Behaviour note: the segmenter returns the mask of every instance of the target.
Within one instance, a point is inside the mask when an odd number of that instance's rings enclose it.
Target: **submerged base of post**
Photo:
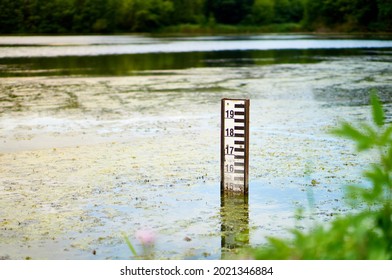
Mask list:
[[[225,196],[226,197],[237,196],[242,195],[247,197],[248,195],[248,184],[244,185],[239,185],[236,187],[230,187],[230,185],[225,184],[222,180],[220,185],[221,191],[221,197]]]

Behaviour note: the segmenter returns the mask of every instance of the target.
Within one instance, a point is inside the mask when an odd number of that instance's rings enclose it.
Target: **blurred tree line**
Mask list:
[[[216,24],[245,25],[259,26],[275,24],[298,23],[305,30],[368,31],[392,31],[392,0],[50,0],[0,0],[0,33],[102,33],[125,32],[149,32],[164,27],[185,24],[193,24],[203,26],[212,26]]]

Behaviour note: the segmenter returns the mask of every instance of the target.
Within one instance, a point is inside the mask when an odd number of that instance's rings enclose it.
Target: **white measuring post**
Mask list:
[[[221,193],[243,193],[244,195],[248,195],[248,177],[249,155],[249,109],[250,101],[247,99],[231,99],[225,98],[221,100]]]

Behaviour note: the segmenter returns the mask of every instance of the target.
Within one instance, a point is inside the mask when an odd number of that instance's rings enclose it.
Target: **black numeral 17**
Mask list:
[[[231,154],[229,155],[233,154],[234,149],[235,148],[228,145],[226,145],[225,150],[225,154]]]

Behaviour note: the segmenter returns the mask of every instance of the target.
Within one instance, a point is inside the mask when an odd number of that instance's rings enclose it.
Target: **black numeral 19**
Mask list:
[[[227,118],[234,118],[234,111],[232,110],[227,110],[225,111],[226,117]]]

